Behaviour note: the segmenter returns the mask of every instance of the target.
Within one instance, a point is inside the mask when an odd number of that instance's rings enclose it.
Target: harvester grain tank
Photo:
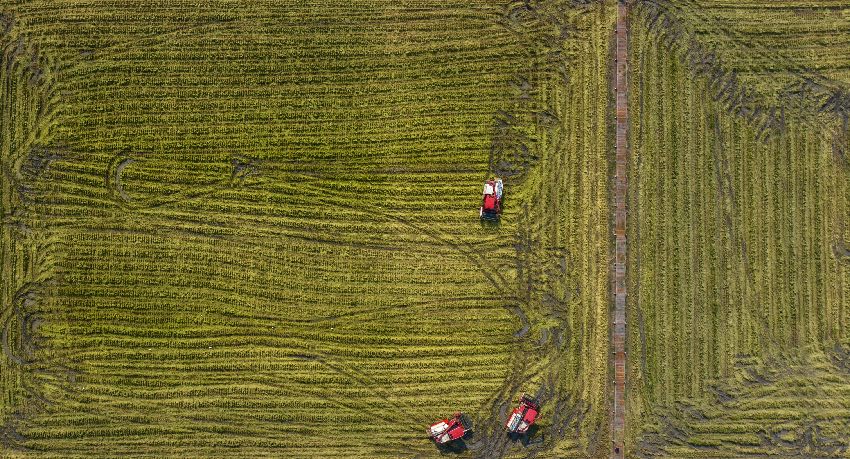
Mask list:
[[[503,181],[498,178],[488,180],[484,183],[484,187],[482,199],[482,204],[479,212],[480,218],[484,220],[495,221],[499,220],[502,210],[503,186]]]
[[[523,394],[521,398],[519,407],[515,408],[509,417],[506,423],[506,428],[509,433],[525,434],[538,417],[539,411],[539,402],[530,396]]]
[[[451,419],[445,419],[431,425],[429,431],[430,437],[438,444],[445,444],[459,439],[472,429],[472,422],[464,413],[458,412],[453,415]]]

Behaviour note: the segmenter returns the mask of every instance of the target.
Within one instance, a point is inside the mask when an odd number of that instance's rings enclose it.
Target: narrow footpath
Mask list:
[[[626,333],[626,265],[627,255],[626,222],[627,167],[629,155],[627,134],[628,130],[628,14],[629,8],[624,0],[619,0],[618,5],[616,31],[615,89],[616,99],[616,162],[614,186],[615,206],[615,257],[612,274],[614,297],[614,310],[611,337],[614,360],[614,373],[612,421],[612,446],[611,457],[616,459],[624,458],[625,448],[625,421],[626,359],[625,347]]]

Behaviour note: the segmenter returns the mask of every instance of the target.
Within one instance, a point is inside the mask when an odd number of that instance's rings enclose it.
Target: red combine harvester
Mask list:
[[[535,421],[539,412],[539,403],[530,396],[523,394],[520,400],[520,406],[513,410],[506,423],[506,428],[509,433],[525,434],[530,427]]]
[[[472,424],[468,417],[462,413],[459,412],[454,414],[452,418],[448,420],[442,420],[430,426],[429,433],[430,437],[438,444],[445,444],[463,437],[466,433],[472,429]]]
[[[500,217],[502,210],[503,183],[501,179],[495,178],[485,182],[484,186],[482,202],[479,213],[482,220],[497,221]]]

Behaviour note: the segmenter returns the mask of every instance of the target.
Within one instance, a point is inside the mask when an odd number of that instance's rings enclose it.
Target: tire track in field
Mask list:
[[[303,183],[299,189],[305,193],[312,189],[313,199],[326,205],[345,208],[357,212],[363,212],[382,219],[396,222],[430,238],[435,241],[461,254],[480,270],[482,274],[492,287],[508,299],[516,296],[507,288],[510,284],[498,269],[492,269],[491,264],[480,251],[476,250],[469,242],[456,242],[451,240],[450,236],[438,230],[430,229],[397,215],[388,212],[377,206],[361,201],[356,205],[326,198],[329,194],[323,187]]]
[[[328,392],[320,388],[316,389],[300,387],[299,392],[321,399],[356,414],[368,414],[377,419],[390,419],[396,424],[412,430],[422,430],[425,437],[421,419],[410,416],[407,410],[391,404],[391,409],[387,409],[387,405],[374,405],[367,399],[354,400],[341,397],[330,397]],[[376,386],[365,384],[353,377],[346,371],[328,362],[327,356],[322,358],[322,354],[311,350],[311,354],[298,355],[299,359],[315,361],[330,369],[336,373],[347,378],[356,384],[369,389],[376,389]],[[280,379],[280,375],[261,373],[262,378],[255,381],[280,389],[290,389],[293,387],[274,382]],[[386,396],[379,396],[382,400],[388,401]]]
[[[37,199],[37,179],[59,155],[50,146],[52,130],[59,120],[58,100],[53,63],[38,52],[38,48],[15,31],[12,16],[0,14],[0,55],[0,155],[1,171],[0,190],[0,277],[3,284],[0,292],[0,371],[7,386],[2,388],[5,405],[0,422],[0,444],[4,450],[26,451],[26,437],[19,432],[21,423],[45,410],[52,402],[48,401],[40,382],[46,378],[54,380],[53,389],[63,391],[67,389],[64,369],[56,360],[37,353],[41,338],[39,330],[43,322],[40,298],[54,273],[53,244],[44,238],[44,233],[33,228],[40,224],[29,217],[31,206]]]
[[[157,46],[176,39],[196,39],[203,36],[207,33],[218,31],[247,22],[257,18],[247,17],[203,22],[190,26],[179,27],[169,30],[151,34],[116,43],[108,47],[97,50],[93,53],[83,53],[64,63],[61,72],[74,74],[74,78],[79,78],[85,75],[79,71],[84,67],[94,65],[87,58],[92,55],[98,58],[114,58],[126,53],[135,51],[142,47]]]
[[[131,197],[124,188],[123,177],[124,170],[133,163],[144,161],[140,154],[121,153],[113,157],[108,164],[105,176],[105,186],[114,203],[125,210],[152,209],[204,197],[216,192],[230,187],[233,183],[232,176],[223,177],[215,182],[187,187],[181,190],[157,196],[146,196],[142,198]]]
[[[325,352],[309,347],[303,347],[304,354],[298,354],[296,358],[318,362],[330,370],[348,379],[355,384],[369,390],[384,402],[379,406],[370,405],[368,400],[360,400],[363,405],[338,397],[329,397],[326,392],[320,390],[310,391],[311,395],[321,398],[356,413],[370,413],[376,418],[391,418],[396,424],[406,427],[413,431],[423,430],[423,439],[427,438],[423,428],[423,419],[430,419],[431,412],[393,397],[391,393],[384,388],[385,384],[362,371],[353,364]]]
[[[2,43],[0,66],[0,82],[2,86],[2,116],[0,124],[9,137],[0,140],[0,149],[5,157],[2,163],[2,173],[13,187],[21,201],[28,199],[33,186],[27,180],[46,168],[56,155],[45,154],[46,146],[52,128],[59,119],[58,98],[55,81],[52,77],[52,62],[39,55],[32,45],[12,31],[0,32],[0,43]],[[31,115],[34,119],[31,124],[26,121]],[[23,135],[18,138],[23,128]],[[18,96],[22,92],[23,98]]]
[[[106,181],[113,186],[111,189],[114,199],[119,199],[125,203],[129,203],[131,199],[124,189],[122,178],[124,169],[135,161],[133,158],[127,157],[125,158],[117,157],[114,166],[110,166],[108,175],[113,178],[113,182]]]
[[[410,426],[421,427],[421,418],[414,416],[413,413],[421,413],[425,417],[429,416],[431,412],[426,412],[420,407],[418,408],[410,404],[394,398],[390,392],[385,389],[383,384],[379,381],[360,370],[355,365],[340,361],[334,363],[329,355],[324,355],[326,356],[317,360],[326,366],[326,367],[348,378],[358,384],[373,391],[377,395],[387,404],[383,407],[389,406],[395,409],[394,411],[402,418],[406,419]]]
[[[12,301],[10,311],[3,312],[5,316],[0,334],[0,341],[2,345],[3,354],[19,366],[27,366],[34,363],[32,355],[35,348],[35,334],[41,322],[33,310],[37,295],[37,291],[40,287],[33,282],[27,282],[18,289]],[[12,342],[13,325],[17,325],[17,343]]]
[[[427,236],[441,245],[446,246],[466,257],[481,273],[490,284],[507,299],[514,297],[509,288],[510,283],[498,269],[491,269],[491,264],[480,251],[468,242],[455,242],[447,235],[437,230],[427,228],[398,215],[385,211],[377,206],[361,201],[356,205],[329,199],[329,191],[319,186],[304,183],[299,189],[303,195],[312,194],[312,198],[329,206],[345,208],[354,211],[358,211],[399,223],[417,232]],[[221,182],[190,188],[159,197],[150,197],[143,200],[130,199],[124,190],[121,178],[124,168],[136,161],[128,154],[120,154],[115,156],[107,168],[105,184],[115,202],[121,207],[127,209],[156,208],[203,197],[220,190],[230,187],[231,177],[223,178]],[[505,307],[509,312],[516,314],[512,307]],[[525,326],[522,314],[517,316]]]
[[[769,48],[758,39],[745,40],[740,33],[721,25],[693,0],[686,0],[675,3],[670,0],[640,0],[639,4],[646,12],[646,23],[649,29],[657,33],[667,49],[680,48],[683,53],[681,59],[692,71],[709,79],[711,98],[723,104],[727,111],[745,119],[757,128],[757,139],[768,141],[771,135],[787,133],[787,116],[793,116],[822,140],[833,145],[835,160],[844,167],[850,167],[850,160],[847,156],[846,146],[840,140],[846,137],[850,101],[847,97],[846,89],[840,83],[815,70],[796,63],[788,54],[777,48]],[[685,26],[688,20],[681,17],[686,14],[693,16],[699,20],[712,25],[712,29],[720,31],[720,35],[740,48],[758,50],[760,55],[770,56],[797,78],[796,83],[783,88],[782,103],[775,105],[763,100],[763,95],[753,86],[741,82],[735,69],[730,70],[722,60],[722,56],[701,41]],[[821,114],[831,114],[838,123],[831,123],[824,120]],[[801,109],[801,114],[791,110],[786,111],[786,106]]]
[[[393,304],[393,305],[377,307],[348,312],[336,315],[322,317],[306,320],[307,323],[323,323],[334,322],[343,319],[350,319],[377,313],[395,310],[398,310],[400,304]],[[405,303],[404,306],[421,306],[444,305],[451,302],[476,301],[497,301],[503,298],[498,296],[487,297],[475,296],[446,297],[437,299],[423,300]]]

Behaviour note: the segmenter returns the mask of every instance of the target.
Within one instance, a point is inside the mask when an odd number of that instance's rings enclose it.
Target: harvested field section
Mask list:
[[[796,123],[798,129],[806,129],[833,145],[834,154],[847,166],[848,119],[850,111],[847,92],[850,87],[850,71],[846,64],[850,41],[846,31],[850,23],[850,6],[839,0],[803,1],[793,0],[732,2],[725,0],[691,0],[679,2],[661,0],[656,2],[638,2],[639,8],[649,26],[668,47],[676,46],[685,50],[684,58],[692,70],[708,79],[710,96],[729,110],[749,120],[756,129],[756,135],[759,139],[787,133],[790,121]]]
[[[847,173],[836,159],[831,143],[799,122],[789,120],[785,133],[759,141],[759,128],[727,110],[720,101],[711,100],[709,81],[686,66],[681,47],[668,48],[649,28],[650,17],[638,16],[633,23],[631,125],[633,151],[630,211],[630,318],[631,450],[635,456],[728,457],[768,452],[818,455],[803,443],[785,450],[764,435],[768,426],[797,425],[801,411],[818,420],[816,430],[833,432],[848,421],[847,412],[830,406],[847,402],[839,389],[849,383],[846,373],[823,363],[822,353],[847,340],[850,321],[850,271],[834,253],[835,241],[846,237],[850,198]],[[741,374],[783,370],[799,361],[812,362],[810,372],[802,368],[800,376],[777,380],[782,393],[757,392],[752,384],[740,383]],[[836,392],[811,393],[822,378],[834,380]],[[792,358],[786,352],[803,348],[807,350]],[[846,446],[846,439],[837,437],[837,444]]]
[[[427,424],[460,408],[477,418],[511,377],[516,332],[523,324],[507,306],[515,298],[511,220],[498,233],[480,228],[476,215],[481,181],[487,172],[494,114],[509,101],[510,80],[529,55],[495,19],[502,11],[485,5],[447,4],[444,9],[398,8],[392,2],[331,8],[307,4],[285,11],[270,3],[248,6],[222,3],[187,9],[189,27],[179,27],[170,4],[122,3],[89,9],[77,2],[33,2],[14,10],[16,26],[40,37],[40,49],[61,56],[62,121],[55,131],[64,154],[33,187],[36,196],[27,211],[54,236],[61,265],[51,301],[40,305],[43,357],[68,367],[61,386],[38,376],[45,403],[16,422],[17,448],[63,456],[89,453],[217,456],[236,449],[244,456],[376,457],[436,452],[425,436]],[[143,12],[147,26],[115,20]]]
[[[850,36],[846,32],[850,26],[850,5],[840,0],[821,0],[815,1],[787,0],[769,1],[691,0],[682,2],[670,3],[670,11],[708,47],[713,49],[733,69],[744,84],[771,98],[776,105],[789,104],[788,97],[805,95],[798,91],[837,91],[850,85],[850,69],[847,65],[850,54]]]
[[[415,252],[389,252],[288,241],[250,244],[193,237],[112,234],[68,236],[65,266],[71,266],[59,291],[65,323],[44,329],[56,356],[79,364],[74,392],[57,403],[48,413],[28,419],[27,446],[34,449],[80,451],[114,438],[91,433],[121,425],[123,433],[109,451],[132,450],[139,441],[163,452],[178,445],[197,447],[197,454],[210,454],[227,444],[258,452],[298,445],[303,454],[330,454],[347,449],[380,452],[368,431],[355,426],[379,424],[388,445],[417,445],[422,423],[427,423],[433,411],[449,412],[459,405],[474,413],[482,396],[501,384],[506,375],[493,369],[505,366],[510,337],[516,325],[498,304],[477,268],[452,249],[429,249],[431,257]],[[466,378],[447,384],[446,377],[455,373],[461,367]],[[444,350],[447,341],[466,343],[448,355]],[[160,426],[154,439],[144,435],[150,426]],[[56,420],[63,420],[61,432],[56,430]],[[453,297],[460,290],[466,297]]]
[[[679,403],[660,419],[657,428],[649,430],[641,442],[638,457],[697,457],[701,458],[744,457],[845,457],[850,448],[846,433],[850,427],[850,391],[847,347],[838,346],[825,352],[811,348],[783,353],[765,361],[751,358],[738,360],[730,378],[711,387],[713,401],[708,405],[695,404],[690,401]]]
[[[43,174],[31,180],[25,222],[42,227],[54,261],[48,301],[32,302],[38,322],[39,353],[34,396],[4,432],[4,453],[57,456],[100,455],[295,457],[418,457],[438,454],[425,429],[438,418],[462,409],[475,420],[475,436],[464,444],[468,456],[588,457],[606,436],[608,217],[606,143],[607,60],[613,9],[608,5],[529,7],[489,3],[303,2],[283,7],[279,2],[127,2],[33,1],[9,8],[15,29],[37,38],[39,50],[54,57],[60,106],[48,146],[57,150]],[[545,400],[535,441],[526,446],[503,435],[505,412],[523,390]],[[480,226],[477,215],[482,179],[493,173],[504,176],[508,203],[499,227]],[[3,379],[5,394],[22,392],[12,379]]]
[[[56,261],[51,239],[39,224],[30,220],[27,205],[37,198],[33,185],[56,159],[57,151],[51,146],[53,125],[56,113],[56,95],[51,65],[24,36],[11,32],[9,17],[0,14],[0,47],[4,50],[0,64],[0,174],[0,284],[0,450],[19,444],[22,438],[17,429],[20,420],[44,402],[33,394],[41,390],[35,378],[37,372],[47,381],[55,376],[52,367],[37,357],[42,343],[39,333],[45,318],[37,311],[48,299],[53,284],[52,267]]]
[[[539,457],[594,457],[605,453],[610,436],[608,409],[608,342],[609,296],[608,268],[611,261],[609,235],[608,158],[612,151],[607,143],[611,115],[599,106],[608,102],[610,72],[607,62],[611,51],[611,38],[615,17],[614,5],[591,5],[570,19],[564,27],[572,32],[570,38],[550,41],[552,49],[562,55],[570,71],[565,83],[560,72],[550,72],[536,83],[540,93],[538,121],[536,147],[537,163],[523,179],[521,195],[516,198],[518,228],[515,249],[517,294],[528,321],[527,329],[522,330],[521,355],[525,362],[523,390],[529,391],[540,385],[544,401],[540,433],[560,441],[553,449],[537,453]],[[533,444],[524,449],[512,448],[513,457],[522,457],[537,449]],[[500,427],[497,436],[504,436]]]

